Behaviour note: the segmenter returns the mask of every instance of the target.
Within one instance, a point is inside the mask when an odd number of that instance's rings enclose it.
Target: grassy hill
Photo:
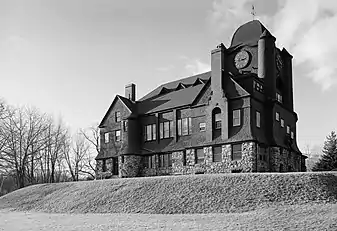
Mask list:
[[[174,176],[104,180],[80,182],[73,182],[35,185],[21,189],[0,197],[0,209],[31,210],[46,212],[67,213],[149,213],[163,214],[184,213],[224,213],[249,211],[270,206],[316,204],[337,203],[337,172],[328,172],[326,173],[268,173],[205,175]]]

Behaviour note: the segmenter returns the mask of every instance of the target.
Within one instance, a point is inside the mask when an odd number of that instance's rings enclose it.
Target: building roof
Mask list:
[[[231,44],[231,48],[242,44],[247,44],[256,45],[260,37],[263,33],[269,34],[272,36],[271,34],[259,20],[254,20],[244,24],[237,29],[232,38]]]
[[[198,82],[203,81],[205,82],[208,81],[211,75],[211,71],[196,75],[181,79],[166,83],[161,85],[146,95],[140,99],[139,100],[139,101],[143,101],[151,98],[158,95],[162,90],[163,88],[169,90],[167,91],[172,91],[176,89],[179,85],[180,83],[185,85],[186,86],[191,86],[194,84],[196,85]]]
[[[193,104],[200,94],[202,94],[203,89],[210,86],[211,76],[211,72],[207,72],[205,73],[178,80],[164,84],[160,86],[150,93],[142,98],[137,102],[137,114],[144,114],[153,113],[179,107],[191,105]],[[227,97],[232,98],[247,96],[250,94],[240,86],[233,78],[229,77],[229,80],[226,86],[225,92],[227,93]],[[186,87],[179,87],[183,84]]]

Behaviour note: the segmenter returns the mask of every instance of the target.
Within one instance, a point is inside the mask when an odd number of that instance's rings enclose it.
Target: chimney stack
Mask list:
[[[125,86],[125,97],[132,101],[135,101],[136,97],[136,94],[135,89],[136,91],[135,87],[136,88],[135,84],[132,83]]]
[[[217,48],[211,51],[211,86],[213,93],[213,95],[218,95],[222,96],[224,91],[223,92],[224,87],[226,84],[227,77],[225,65],[225,60],[226,56],[225,51],[226,53],[226,47],[225,47],[222,42],[221,44],[217,46]]]

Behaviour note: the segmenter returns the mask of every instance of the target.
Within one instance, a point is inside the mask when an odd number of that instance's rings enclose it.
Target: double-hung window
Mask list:
[[[241,113],[240,109],[236,109],[238,110],[233,110],[233,126],[240,126],[241,119],[241,115],[240,111]]]

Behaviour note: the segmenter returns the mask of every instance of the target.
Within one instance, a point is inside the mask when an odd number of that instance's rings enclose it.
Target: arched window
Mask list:
[[[212,129],[213,139],[217,138],[217,137],[221,136],[221,126],[222,122],[221,115],[221,109],[217,107],[218,108],[214,108],[212,112]]]
[[[212,114],[214,115],[212,116],[213,122],[212,120],[213,124],[213,129],[221,129],[221,112],[220,108],[214,108]]]

